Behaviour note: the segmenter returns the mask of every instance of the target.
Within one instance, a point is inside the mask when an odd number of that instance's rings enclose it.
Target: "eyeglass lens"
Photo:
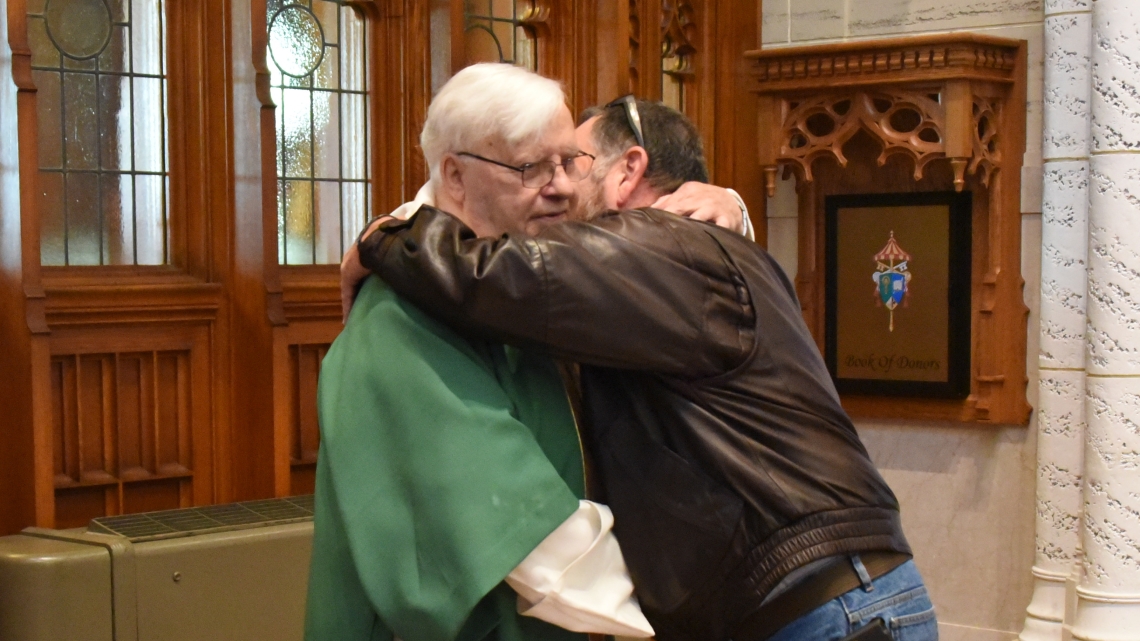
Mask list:
[[[549,160],[532,164],[523,168],[522,173],[523,185],[528,188],[543,187],[553,180],[557,165],[561,165],[568,179],[573,182],[580,181],[588,172],[592,164],[593,158],[588,155],[581,155],[564,159],[560,164]]]

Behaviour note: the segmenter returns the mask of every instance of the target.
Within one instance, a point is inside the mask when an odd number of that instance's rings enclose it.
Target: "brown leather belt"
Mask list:
[[[763,641],[793,621],[831,600],[861,585],[862,583],[849,558],[844,557],[812,574],[785,592],[746,616],[732,636],[733,641]],[[911,555],[895,552],[869,552],[858,554],[872,580],[884,575],[909,560]]]

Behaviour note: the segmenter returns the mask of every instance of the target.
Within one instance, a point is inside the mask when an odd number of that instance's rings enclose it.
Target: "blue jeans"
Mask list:
[[[772,636],[768,641],[839,641],[875,618],[882,618],[888,626],[895,641],[938,641],[938,631],[935,613],[919,573],[912,560],[907,562],[871,582],[871,588],[858,587],[830,601],[797,619]]]

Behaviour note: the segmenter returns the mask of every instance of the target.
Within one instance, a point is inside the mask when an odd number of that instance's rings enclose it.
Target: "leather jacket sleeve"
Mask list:
[[[434,316],[467,333],[512,344],[544,347],[554,356],[593,365],[651,371],[692,378],[712,376],[734,369],[752,349],[755,317],[742,279],[722,246],[700,224],[650,209],[608,213],[589,223],[565,223],[546,229],[538,237],[510,234],[497,238],[479,238],[456,218],[426,206],[407,222],[388,223],[360,244],[361,262],[385,280],[396,292]]]

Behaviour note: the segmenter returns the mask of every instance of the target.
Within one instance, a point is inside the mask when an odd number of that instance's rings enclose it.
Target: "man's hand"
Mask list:
[[[361,263],[357,244],[376,230],[382,222],[394,219],[390,216],[384,216],[371,222],[355,243],[350,246],[344,255],[340,267],[340,289],[343,317],[341,322],[346,322],[360,284],[370,273]]]
[[[724,188],[697,182],[686,182],[674,192],[657,200],[652,207],[695,219],[712,223],[738,233],[743,233],[744,223],[742,212],[737,200]]]

